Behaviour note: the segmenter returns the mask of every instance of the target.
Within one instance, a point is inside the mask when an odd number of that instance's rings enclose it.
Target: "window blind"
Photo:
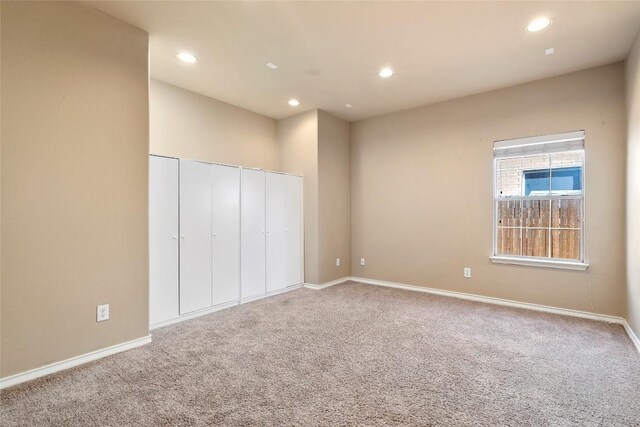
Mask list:
[[[553,153],[578,150],[584,150],[584,130],[555,134],[530,137],[507,140],[494,141],[494,158],[499,158]]]

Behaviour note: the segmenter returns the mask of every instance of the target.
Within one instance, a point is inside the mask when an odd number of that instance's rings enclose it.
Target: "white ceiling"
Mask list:
[[[348,120],[355,120],[596,66],[624,59],[640,26],[640,2],[266,2],[100,1],[86,3],[150,33],[151,77],[275,118],[283,118],[306,110],[319,108]],[[526,33],[525,28],[529,21],[540,16],[550,16],[554,24],[540,33]],[[200,61],[192,65],[180,62],[175,55],[182,50],[193,52]],[[379,78],[377,72],[382,66],[391,66],[397,74],[386,80]],[[296,109],[286,102],[293,96],[302,102]],[[544,48],[555,47],[555,55],[544,56]],[[281,67],[273,71],[264,66],[269,61]]]

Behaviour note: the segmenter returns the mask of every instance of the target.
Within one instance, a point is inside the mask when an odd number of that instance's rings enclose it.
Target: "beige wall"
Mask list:
[[[610,65],[356,122],[351,126],[352,275],[613,315],[623,315],[625,311],[625,156],[626,126],[624,70],[623,63]],[[586,130],[586,226],[587,250],[591,267],[585,272],[491,264],[489,258],[492,252],[492,143],[497,140],[577,130]],[[463,279],[463,267],[472,267],[472,279]],[[368,265],[363,267],[356,261],[365,256]]]
[[[72,3],[2,2],[1,133],[2,143],[1,186],[2,209],[1,372],[2,377],[148,335],[148,251],[147,246],[148,102],[147,35],[141,31],[84,6]],[[96,305],[110,303],[112,320],[96,323]]]
[[[350,275],[350,182],[349,123],[320,110],[312,110],[278,121],[278,136],[280,171],[304,175],[305,258],[305,283],[319,284]],[[341,258],[341,267],[335,267],[337,257]]]
[[[627,90],[628,134],[627,159],[627,234],[626,238],[627,248],[627,320],[636,334],[640,338],[640,32],[636,37],[626,64]]]
[[[277,125],[276,120],[238,107],[155,80],[151,80],[149,101],[150,111],[150,151],[154,154],[193,159],[274,170],[278,169],[278,148],[276,134]]]
[[[350,124],[323,111],[318,111],[318,137],[319,229],[319,272],[318,283],[324,283],[351,275],[350,186]],[[336,258],[340,258],[340,267],[336,266]]]
[[[318,283],[319,277],[318,254],[319,256],[318,183],[318,110],[313,110],[277,121],[277,130],[280,171],[303,175],[304,197],[305,283]]]

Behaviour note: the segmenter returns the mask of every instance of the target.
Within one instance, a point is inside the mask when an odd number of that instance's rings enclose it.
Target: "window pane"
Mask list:
[[[521,158],[509,158],[505,159],[496,159],[496,194],[502,197],[517,196],[521,196],[522,192],[522,179]]]
[[[531,155],[508,158],[499,158],[495,159],[496,206],[495,254],[527,257],[581,260],[583,188],[584,183],[583,170],[584,150]]]
[[[500,227],[519,227],[522,225],[521,202],[520,200],[508,200],[504,201],[498,201],[497,208],[497,220],[496,224]]]
[[[580,240],[580,231],[576,230],[551,230],[552,245],[551,252],[551,258],[573,259],[577,260],[581,259]]]
[[[548,257],[549,245],[549,230],[547,229],[540,230],[536,229],[523,229],[522,255],[540,257]]]
[[[581,228],[581,199],[558,199],[552,200],[551,209],[551,226],[554,228]]]
[[[552,193],[555,195],[580,195],[582,192],[582,152],[568,152],[566,153],[555,153],[551,155],[551,177]]]
[[[549,155],[541,155],[537,156],[522,157],[522,173],[524,180],[523,194],[527,196],[545,196],[549,194],[550,190],[549,176],[550,174],[550,159]]]
[[[496,235],[496,254],[501,255],[520,255],[521,241],[521,229],[517,228],[506,228],[498,227]]]
[[[550,200],[524,200],[522,208],[523,214],[524,227],[549,227],[550,209]]]

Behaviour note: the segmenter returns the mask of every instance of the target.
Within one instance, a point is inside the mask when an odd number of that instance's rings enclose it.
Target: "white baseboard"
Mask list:
[[[150,325],[150,330],[152,330],[173,324],[192,319],[235,306],[239,305],[238,301],[230,301],[232,302],[225,303],[188,313],[165,321]]]
[[[373,285],[416,291],[429,293],[438,295],[486,303],[506,306],[526,309],[543,312],[559,314],[613,323],[624,324],[624,319],[620,317],[569,309],[522,302],[498,298],[438,289],[426,287],[362,278],[355,277],[351,279],[356,282]]]
[[[131,349],[142,346],[151,342],[151,335],[147,336],[123,343],[118,344],[102,349],[91,352],[47,365],[0,379],[0,389],[6,388],[67,369]]]
[[[618,324],[622,325],[635,347],[640,353],[640,341],[630,327],[625,319],[621,317],[589,312],[521,302],[504,299],[457,292],[405,284],[356,277],[352,277],[348,279],[360,283],[401,289],[428,293],[442,296],[451,297],[473,301],[499,305],[570,316]]]
[[[624,327],[629,337],[635,346],[639,353],[640,351],[640,339],[635,334],[626,320],[625,320],[623,324]]]
[[[277,295],[291,291],[303,287],[303,284],[297,284],[281,289],[265,293],[265,294],[250,297],[246,297],[242,299],[242,304],[254,301]]]
[[[326,289],[325,288],[339,284],[352,280],[354,280],[354,278],[350,277],[344,277],[335,280],[318,285],[305,283],[303,287],[316,290]]]

